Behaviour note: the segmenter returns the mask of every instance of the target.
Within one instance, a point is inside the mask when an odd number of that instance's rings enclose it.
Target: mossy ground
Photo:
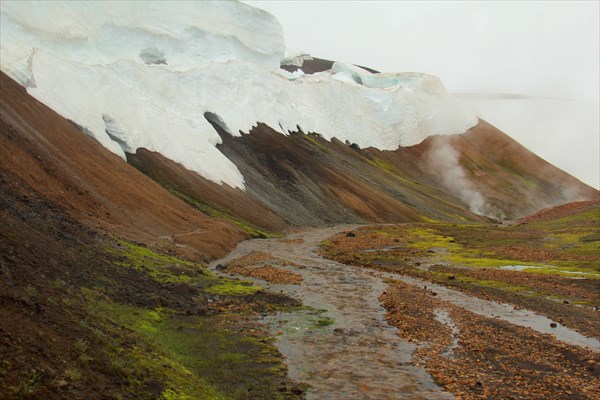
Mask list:
[[[211,271],[199,264],[156,252],[146,247],[116,238],[116,246],[106,246],[105,251],[120,258],[113,264],[119,267],[130,268],[144,272],[157,282],[164,283],[186,284],[197,289],[201,289],[207,293],[223,295],[243,295],[252,294],[262,289],[248,281],[218,277]]]
[[[492,296],[502,301],[508,301],[549,313],[557,319],[568,319],[583,331],[590,332],[599,327],[593,309],[600,306],[600,242],[597,238],[600,225],[600,208],[593,209],[556,219],[509,226],[501,226],[490,224],[431,222],[419,224],[388,225],[362,228],[354,231],[354,238],[342,234],[321,243],[322,254],[326,256],[343,262],[402,273],[460,288],[484,297]],[[510,270],[510,266],[516,266],[517,270]]]
[[[127,383],[130,391],[146,398],[154,396],[166,399],[243,399],[282,398],[292,397],[286,393],[286,370],[277,351],[270,343],[269,338],[239,333],[244,321],[240,316],[224,315],[203,316],[187,315],[165,308],[149,309],[118,304],[106,299],[100,299],[91,291],[88,295],[88,311],[100,324],[94,331],[96,342],[102,345],[105,355],[114,369]]]
[[[210,306],[223,300],[229,305],[241,296],[246,296],[242,301],[252,303],[251,296],[263,289],[249,282],[218,277],[198,264],[158,253],[143,246],[117,239],[115,245],[107,247],[107,252],[117,256],[114,266],[142,271],[159,284],[170,284],[177,288],[184,287],[189,293],[193,306],[186,309],[175,302],[167,307],[142,307],[115,302],[95,289],[86,290],[87,310],[101,325],[95,332],[99,341],[105,340],[106,355],[133,387],[140,387],[140,393],[147,391],[139,376],[154,376],[155,385],[161,388],[160,397],[166,399],[261,399],[266,398],[279,399],[295,397],[287,388],[286,368],[277,351],[268,338],[258,330],[251,329],[252,334],[242,333],[248,324],[246,316],[250,311],[242,306],[238,312],[216,312],[220,308]],[[120,343],[110,339],[117,332],[125,332]],[[134,346],[123,346],[131,341],[135,342]],[[200,310],[197,316],[192,310]],[[273,308],[281,307],[274,303]]]
[[[0,245],[7,249],[22,246],[30,249],[30,260],[12,274],[11,286],[2,286],[3,296],[12,302],[1,308],[0,341],[0,398],[57,399],[66,398],[163,399],[290,399],[303,397],[304,387],[287,379],[287,369],[271,338],[261,326],[253,322],[257,317],[278,310],[290,310],[300,306],[298,302],[284,296],[267,292],[250,282],[218,277],[199,264],[155,251],[142,245],[98,233],[86,238],[85,246],[79,237],[90,233],[69,225],[71,233],[55,243],[50,240],[43,245],[29,244],[27,236],[0,237]],[[53,260],[65,260],[60,265]]]

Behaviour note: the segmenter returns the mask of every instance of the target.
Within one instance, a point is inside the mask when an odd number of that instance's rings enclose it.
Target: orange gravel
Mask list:
[[[231,266],[225,269],[225,272],[239,275],[252,277],[264,280],[271,283],[278,284],[294,284],[299,285],[302,281],[302,276],[298,274],[282,269],[274,267],[271,264],[259,267],[253,267]]]
[[[472,313],[436,298],[433,292],[396,282],[380,298],[388,311],[387,320],[399,329],[399,336],[421,345],[414,354],[413,363],[424,366],[438,383],[461,399],[600,399],[600,354],[560,342],[549,335],[545,335],[493,318],[486,318]],[[456,337],[450,327],[434,318],[436,310],[445,310],[455,326]],[[455,339],[457,346],[452,348]]]
[[[302,280],[302,276],[296,273],[280,268],[275,267],[271,264],[277,264],[283,266],[290,266],[296,268],[302,268],[302,266],[295,263],[278,258],[263,252],[254,252],[246,256],[234,259],[227,265],[224,271],[228,273],[251,277],[261,279],[274,284],[301,284]]]

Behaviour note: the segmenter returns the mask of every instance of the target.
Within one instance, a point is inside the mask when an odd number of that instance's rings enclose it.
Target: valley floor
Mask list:
[[[0,218],[4,228],[0,233],[0,398],[89,399],[137,398],[186,399],[520,399],[600,399],[600,346],[598,341],[600,296],[599,209],[597,202],[583,203],[563,214],[534,216],[511,226],[440,222],[371,226],[342,226],[294,231],[284,238],[248,240],[240,243],[226,258],[213,262],[210,267],[97,230],[92,230],[34,194],[23,196],[0,189]]]
[[[599,397],[600,353],[598,307],[600,303],[597,240],[556,244],[565,239],[566,232],[527,226],[501,228],[485,225],[463,225],[432,223],[313,229],[294,232],[284,239],[243,241],[228,257],[213,264],[217,270],[254,277],[270,290],[283,292],[311,307],[309,311],[297,310],[263,318],[277,339],[276,345],[287,358],[290,378],[310,384],[307,399],[432,399],[441,398],[482,399],[493,398],[594,399]],[[502,257],[487,251],[493,244],[507,251],[528,250],[528,256]],[[552,260],[534,261],[542,255],[554,254]],[[547,241],[555,248],[541,251]],[[586,229],[577,231],[585,237]]]

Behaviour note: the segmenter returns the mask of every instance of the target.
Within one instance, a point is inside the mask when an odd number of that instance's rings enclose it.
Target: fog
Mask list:
[[[440,77],[450,92],[463,95],[466,100],[484,119],[503,130],[535,153],[594,187],[600,187],[600,83],[599,79],[600,61],[599,2],[504,2],[314,1],[246,1],[271,13],[282,23],[288,48],[303,50],[315,56],[365,65],[382,71],[416,71],[429,73]]]
[[[469,205],[471,211],[478,214],[491,216],[485,199],[468,178],[463,168],[459,162],[459,154],[447,139],[447,136],[438,136],[433,139],[431,147],[427,154],[427,161],[431,166],[433,171],[437,174],[439,179],[446,189]]]

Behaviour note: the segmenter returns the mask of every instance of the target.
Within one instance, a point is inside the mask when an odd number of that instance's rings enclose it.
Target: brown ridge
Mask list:
[[[176,250],[182,249],[178,244],[187,245],[189,251],[199,256],[212,257],[223,255],[247,235],[229,222],[207,218],[166,191],[149,178],[104,148],[90,137],[85,136],[71,123],[27,94],[26,90],[2,73],[0,77],[0,169],[3,174],[5,189],[17,193],[25,199],[33,192],[66,209],[79,220],[128,239],[149,242]]]

